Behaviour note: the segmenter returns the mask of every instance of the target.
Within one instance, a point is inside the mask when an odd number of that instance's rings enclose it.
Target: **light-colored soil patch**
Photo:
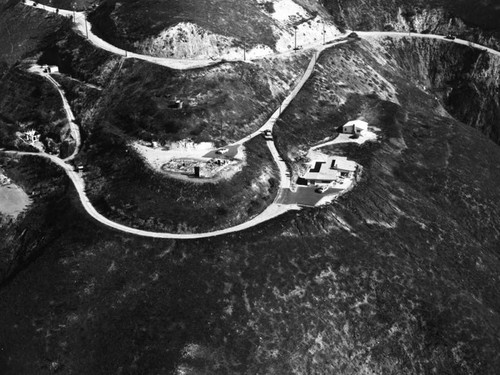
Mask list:
[[[276,27],[274,31],[279,37],[275,47],[278,52],[283,52],[295,47],[295,37],[296,35],[297,46],[306,47],[304,46],[319,44],[330,41],[341,34],[336,26],[319,15],[314,16],[305,9],[291,0],[280,0],[273,2],[275,12],[269,14],[282,25],[281,29]]]
[[[188,141],[180,141],[169,145],[166,147],[150,147],[139,142],[135,142],[131,145],[133,150],[137,152],[143,159],[146,164],[153,170],[168,176],[174,178],[195,183],[204,183],[208,182],[213,183],[225,179],[230,179],[246,165],[246,156],[244,150],[244,146],[240,146],[238,150],[233,158],[227,158],[223,155],[215,154],[213,144],[208,142],[198,144]],[[200,177],[195,177],[195,167],[200,167]]]
[[[293,190],[287,193],[284,200],[285,203],[294,204],[301,206],[310,206],[308,207],[319,206],[329,204],[339,196],[350,190],[354,187],[356,180],[356,172],[352,176],[346,177],[339,175],[330,183],[317,183],[309,186],[299,185],[295,182]],[[326,160],[331,156],[324,153],[317,149],[311,148],[307,154],[308,162],[296,166],[296,170],[298,177],[303,175],[314,166],[316,160]],[[318,192],[318,187],[326,187],[327,189],[322,192]]]
[[[0,172],[0,216],[11,217],[15,219],[30,205],[32,201],[23,189],[13,183],[4,175]]]
[[[377,135],[374,131],[379,131],[379,129],[372,128],[372,130],[367,130],[362,132],[358,137],[354,137],[353,134],[347,134],[341,133],[337,135],[335,139],[327,141],[315,146],[311,147],[307,156],[310,157],[311,152],[323,147],[331,145],[346,143],[355,143],[360,145],[368,141],[373,141],[377,140]]]
[[[301,6],[291,0],[278,0],[273,2],[273,11],[266,14],[277,21],[271,26],[277,39],[275,45],[268,45],[260,44],[245,48],[244,52],[243,41],[230,37],[213,33],[191,22],[181,22],[162,31],[157,35],[140,42],[135,42],[134,47],[143,54],[162,57],[184,59],[218,59],[237,60],[245,58],[250,60],[260,58],[278,52],[284,52],[292,50],[296,45],[301,48],[313,45],[319,45],[337,38],[341,33],[333,23],[324,19],[321,15],[313,15]]]

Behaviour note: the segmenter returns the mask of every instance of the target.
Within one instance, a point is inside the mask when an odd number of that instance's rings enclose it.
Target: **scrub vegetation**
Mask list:
[[[224,228],[244,222],[259,213],[273,201],[279,184],[277,170],[263,139],[256,138],[246,144],[247,159],[243,168],[228,180],[221,180],[215,183],[186,182],[165,176],[146,167],[144,162],[124,144],[111,134],[100,133],[90,140],[96,147],[86,156],[91,161],[84,176],[87,186],[87,194],[98,210],[110,219],[136,228],[164,232],[195,233]]]
[[[87,215],[63,172],[41,158],[1,159],[2,170],[35,199],[31,207],[18,220],[0,228],[0,329],[1,335],[0,370],[2,374],[274,374],[427,374],[490,375],[498,374],[500,345],[500,149],[494,132],[484,124],[498,122],[496,102],[497,63],[483,54],[432,42],[400,39],[375,42],[358,41],[325,51],[310,81],[287,109],[273,131],[281,155],[292,162],[311,146],[330,136],[346,121],[360,117],[380,129],[378,141],[357,145],[331,146],[324,151],[345,155],[363,165],[363,172],[355,188],[325,207],[290,212],[247,231],[202,240],[174,241],[129,236],[99,225]],[[267,101],[270,112],[288,86],[265,82],[275,76],[277,82],[292,82],[302,70],[304,56],[296,59],[289,73],[277,73],[284,65],[223,64],[206,69],[176,73],[138,61],[126,61],[97,50],[68,30],[50,37],[26,56],[60,62],[63,77],[59,77],[81,122],[85,146],[75,163],[83,164],[90,195],[99,209],[114,219],[149,228],[167,228],[181,231],[228,225],[258,212],[274,195],[276,174],[262,138],[254,138],[247,146],[248,164],[236,180],[218,185],[195,185],[170,180],[150,172],[128,149],[129,140],[163,135],[167,139],[191,133],[197,108],[188,100],[200,92],[207,97],[197,104],[212,121],[198,136],[215,138],[220,144],[257,128],[257,122],[231,127],[235,117],[257,118]],[[389,19],[405,1],[364,1],[329,2],[330,10],[354,21],[361,11],[366,14],[366,27],[378,28],[370,16]],[[233,85],[251,97],[238,115],[230,112],[238,107],[222,98]],[[178,133],[162,132],[163,108],[179,126]],[[176,96],[185,99],[188,107],[175,113],[164,105]],[[1,83],[13,76],[11,61],[0,64]],[[120,111],[131,118],[138,112],[134,128],[119,122]],[[134,107],[135,100],[154,103]],[[152,213],[163,220],[148,220]],[[3,108],[15,108],[7,100]],[[262,81],[249,76],[255,71]],[[24,93],[11,98],[29,98]]]

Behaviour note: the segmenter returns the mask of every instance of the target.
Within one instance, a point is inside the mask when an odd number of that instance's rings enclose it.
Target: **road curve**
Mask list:
[[[84,12],[77,12],[56,8],[38,3],[30,0],[25,0],[24,4],[32,7],[74,19],[74,24],[78,32],[87,37],[90,42],[95,46],[106,51],[128,58],[135,58],[171,68],[179,70],[185,70],[206,67],[213,65],[221,61],[220,60],[202,59],[184,59],[164,58],[156,57],[134,53],[117,47],[105,41],[93,33],[91,29],[91,25],[87,20]]]
[[[140,236],[154,238],[187,240],[208,238],[238,232],[259,225],[291,210],[299,210],[300,206],[281,203],[284,191],[290,188],[290,176],[286,164],[281,157],[273,141],[267,141],[267,145],[280,172],[280,185],[274,201],[262,212],[248,221],[232,227],[209,232],[184,234],[157,232],[138,229],[114,222],[99,213],[91,203],[85,192],[85,183],[82,177],[67,163],[68,159],[63,160],[56,156],[42,153],[7,151],[2,152],[8,155],[25,155],[43,157],[50,160],[64,170],[72,182],[78,195],[83,207],[90,216],[105,226],[127,233]],[[274,125],[282,110],[287,107],[300,91],[313,72],[320,51],[345,42],[343,41],[323,46],[319,50],[314,52],[310,62],[303,75],[293,90],[284,100],[266,123],[257,131],[235,143],[240,145],[258,135],[264,130],[272,130]],[[50,75],[41,74],[52,82],[62,96],[69,119],[74,119],[72,112],[58,83]]]
[[[139,54],[119,48],[103,40],[93,33],[91,29],[91,25],[87,20],[85,12],[78,12],[56,8],[35,2],[31,0],[24,0],[24,4],[32,7],[54,13],[74,19],[74,23],[78,32],[87,37],[89,41],[97,47],[112,53],[117,54],[126,58],[136,58],[156,64],[179,70],[186,70],[207,67],[223,61],[222,59],[215,60],[209,59],[181,59],[157,57]],[[500,52],[488,47],[483,46],[479,44],[456,38],[454,40],[446,39],[442,35],[432,34],[423,34],[407,32],[386,31],[353,31],[361,37],[378,36],[406,36],[431,39],[437,39],[464,45],[483,50],[498,56],[500,56]],[[259,57],[259,59],[268,57],[289,55],[296,51],[285,51]],[[303,49],[319,49],[325,46],[319,44],[304,45]],[[344,37],[353,30],[347,30],[345,34],[337,36],[339,40]],[[243,59],[235,59],[233,60],[223,60],[226,61],[243,61]]]
[[[232,144],[233,145],[241,145],[268,130],[272,132],[275,124],[281,114],[295,98],[301,90],[312,74],[316,65],[317,59],[322,51],[337,45],[342,44],[347,42],[347,39],[342,41],[330,43],[326,45],[322,45],[314,52],[309,64],[299,81],[294,88],[270,117],[263,126],[254,132]],[[286,164],[279,154],[274,141],[275,140],[266,142],[275,162],[278,167],[280,175],[280,189],[290,189],[291,183],[290,179],[291,175]],[[274,201],[275,203],[280,202],[281,194],[278,194]]]
[[[233,59],[186,59],[157,57],[146,55],[136,53],[119,48],[105,41],[93,33],[91,29],[91,25],[87,20],[85,12],[79,12],[61,9],[37,3],[31,0],[25,0],[24,4],[29,6],[49,12],[58,14],[67,17],[72,18],[77,31],[84,36],[95,46],[99,48],[126,58],[135,58],[178,70],[187,70],[208,67],[224,61],[229,62],[240,62],[245,60],[241,58]],[[291,55],[296,51],[285,51],[261,56],[254,60],[264,58]],[[322,44],[312,44],[303,46],[304,49],[314,49],[322,47]],[[342,38],[346,35],[339,35],[338,38]],[[248,58],[246,61],[251,61]]]
[[[500,52],[496,50],[482,45],[458,38],[452,39],[446,39],[445,36],[440,35],[436,34],[423,34],[411,32],[380,31],[353,31],[361,37],[407,37],[427,39],[434,39],[459,44],[478,49],[485,51],[497,56],[500,56]]]
[[[273,141],[267,141],[267,145],[280,172],[280,185],[274,201],[262,212],[247,222],[228,228],[209,232],[186,234],[169,233],[149,231],[133,228],[110,220],[98,212],[87,197],[85,190],[85,183],[82,177],[68,164],[57,156],[40,153],[8,151],[2,153],[9,155],[26,155],[43,157],[50,160],[64,170],[72,182],[78,195],[83,207],[90,216],[105,226],[130,234],[153,238],[174,239],[184,240],[208,238],[238,232],[259,225],[291,210],[300,210],[299,206],[279,203],[285,190],[290,188],[290,176],[286,164],[281,157]],[[319,53],[324,49],[346,42],[342,41],[321,47],[319,51],[315,51],[308,66],[303,75],[293,90],[284,100],[266,123],[257,131],[235,143],[240,145],[260,134],[264,130],[272,130],[274,125],[282,110],[287,107],[300,91],[313,72]],[[61,96],[69,119],[75,119],[59,84],[48,74],[41,74],[54,84]]]
[[[84,182],[81,176],[71,168],[72,167],[56,156],[41,153],[10,151],[0,151],[4,154],[14,156],[33,156],[42,157],[48,159],[64,170],[72,182],[76,190],[83,207],[90,216],[100,223],[108,227],[127,233],[140,236],[152,238],[171,239],[177,239],[181,240],[209,238],[241,231],[258,225],[291,210],[298,210],[299,206],[273,204],[256,217],[244,223],[229,228],[203,233],[183,234],[156,232],[132,228],[125,225],[114,222],[105,217],[96,210],[86,195],[84,188]]]
[[[114,229],[127,233],[152,238],[177,239],[183,240],[208,238],[238,232],[258,225],[274,218],[288,211],[300,209],[297,205],[280,204],[284,191],[290,188],[290,177],[287,166],[280,156],[274,141],[267,141],[267,145],[280,172],[280,187],[273,203],[257,216],[246,222],[229,228],[203,233],[182,234],[148,231],[133,228],[111,221],[98,212],[91,203],[85,192],[85,183],[81,176],[74,171],[72,167],[63,160],[55,156],[41,153],[36,153],[9,151],[3,151],[4,154],[13,155],[29,155],[47,158],[63,169],[71,180],[77,192],[83,207],[89,215],[102,224]],[[113,46],[94,35],[89,29],[85,14],[81,12],[75,12],[59,9],[58,14],[75,17],[75,24],[78,30],[89,38],[92,43],[98,47],[111,52],[141,59],[176,69],[190,69],[212,65],[217,62],[212,61],[160,58],[130,53]],[[236,145],[241,145],[266,130],[272,131],[275,123],[283,111],[291,102],[302,88],[313,72],[318,57],[322,50],[348,41],[344,40],[322,45],[308,47],[316,49],[313,56],[303,75],[293,90],[284,100],[263,126],[251,134],[234,143]],[[451,40],[439,35],[396,32],[371,32],[355,31],[361,37],[396,37],[407,36],[443,40],[483,50],[499,56],[500,52],[480,45],[456,38]],[[73,125],[74,116],[58,83],[47,74],[46,78],[50,80],[58,90],[62,98],[64,107],[69,120]],[[52,12],[56,12],[56,8],[40,5],[36,7]],[[77,149],[73,154],[65,160],[69,161],[78,153]],[[35,6],[33,1],[26,0],[25,4]],[[78,132],[78,149],[80,145],[79,132]]]
[[[70,129],[70,133],[75,142],[75,147],[72,153],[67,157],[62,160],[66,161],[70,161],[74,159],[78,153],[80,149],[81,145],[81,137],[80,130],[78,126],[75,122],[75,117],[61,87],[57,81],[52,77],[48,74],[44,74],[43,76],[52,83],[59,93],[63,103],[63,107],[66,113],[66,115],[69,125]]]

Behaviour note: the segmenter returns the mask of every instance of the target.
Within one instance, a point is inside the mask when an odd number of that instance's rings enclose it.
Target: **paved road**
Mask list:
[[[70,129],[70,133],[75,142],[75,147],[73,151],[69,156],[64,159],[66,161],[70,161],[74,159],[78,153],[80,149],[81,145],[81,137],[80,130],[78,126],[75,122],[75,117],[68,102],[62,89],[58,82],[53,79],[49,74],[42,75],[51,82],[58,91],[62,100],[64,110],[65,110]]]
[[[177,239],[194,239],[207,238],[241,231],[259,225],[291,210],[300,210],[299,206],[295,204],[281,204],[290,186],[290,176],[286,164],[281,157],[273,141],[268,141],[267,145],[280,171],[280,186],[274,201],[262,212],[252,219],[239,225],[228,228],[210,232],[191,234],[182,234],[158,232],[142,230],[130,227],[111,221],[98,212],[91,203],[85,192],[85,183],[82,177],[73,170],[72,166],[66,163],[69,159],[62,160],[55,156],[42,153],[35,153],[8,151],[4,153],[11,155],[27,155],[43,157],[49,159],[63,169],[71,180],[78,194],[83,207],[89,215],[102,224],[117,230],[131,234],[154,238]],[[302,77],[289,95],[284,100],[280,107],[262,127],[257,131],[232,145],[240,145],[258,135],[264,130],[272,130],[274,125],[282,110],[287,107],[299,92],[314,70],[315,64],[320,51],[316,51]],[[73,120],[74,116],[60,86],[50,75],[41,73],[41,67],[35,66],[34,71],[50,80],[58,90],[62,98],[69,120]],[[346,41],[324,46],[320,46],[321,50]]]
[[[290,210],[300,209],[297,205],[281,204],[290,190],[290,174],[275,145],[274,141],[268,141],[267,145],[280,172],[280,185],[278,193],[273,203],[260,214],[245,223],[229,228],[210,232],[193,234],[179,234],[148,231],[133,228],[111,221],[96,211],[86,195],[84,182],[80,175],[74,171],[72,167],[56,156],[38,153],[4,152],[8,154],[33,155],[47,158],[65,170],[66,173],[73,183],[83,206],[87,213],[102,224],[120,231],[146,237],[173,239],[194,239],[207,238],[241,231],[258,225],[276,217]],[[81,12],[76,13],[65,10],[59,10],[59,14],[73,17],[74,13],[76,27],[82,34],[87,35],[90,41],[95,45],[111,52],[141,59],[176,69],[189,69],[213,65],[215,61],[169,59],[165,58],[160,58],[130,53],[113,46],[94,35],[90,30],[85,14]],[[314,46],[308,46],[316,49],[306,70],[296,86],[264,125],[256,131],[232,145],[241,145],[266,130],[272,131],[275,123],[281,114],[296,96],[310,77],[313,71],[318,57],[321,51],[329,47],[348,42],[344,41],[335,41],[326,45]],[[472,43],[460,39],[448,40],[438,35],[395,32],[357,32],[360,37],[379,37],[390,36],[394,37],[407,36],[443,40],[478,48],[500,56],[500,52]],[[72,124],[74,118],[63,92],[56,81],[51,76],[46,76],[55,86],[61,95],[68,118]],[[36,6],[51,12],[56,12],[56,8],[40,5]],[[32,1],[27,0],[25,4],[35,6]],[[78,151],[76,150],[66,161],[74,157]],[[78,130],[78,146],[80,145],[79,134]]]
[[[38,3],[36,6],[33,0],[25,0],[25,5],[44,10],[48,12],[57,13],[63,16],[74,18],[75,27],[80,33],[88,38],[91,43],[100,48],[110,52],[116,54],[129,58],[135,58],[147,61],[174,69],[183,70],[205,67],[215,64],[223,60],[201,59],[182,59],[155,57],[139,54],[116,47],[100,38],[91,31],[91,24],[87,21],[85,12],[77,12],[69,10],[60,9]],[[500,56],[500,52],[490,48],[481,45],[457,38],[453,40],[445,39],[442,35],[432,34],[425,34],[401,32],[379,31],[355,31],[360,37],[389,36],[409,36],[413,37],[443,40],[460,44],[487,51],[495,55]],[[258,57],[258,59],[266,58],[276,56],[284,56],[293,54],[296,51],[286,51]],[[303,45],[303,49],[320,49],[325,46],[319,44]],[[344,37],[352,30],[347,30],[345,34],[337,36],[339,40]],[[231,61],[242,61],[242,59],[228,60]]]
[[[268,130],[272,132],[276,122],[283,112],[296,97],[312,74],[314,70],[319,54],[324,50],[340,44],[346,43],[347,39],[342,41],[333,42],[326,45],[319,45],[314,52],[309,64],[298,83],[290,93],[266,122],[259,129],[247,136],[232,144],[233,145],[240,145],[257,136],[261,135],[264,131]],[[274,140],[268,140],[266,143],[279,170],[280,176],[280,188],[273,204],[280,204],[286,201],[286,190],[291,189],[291,179],[292,175],[288,169],[288,167],[280,155],[276,147]]]
[[[59,9],[38,3],[35,7],[35,2],[30,0],[26,0],[25,5],[44,10],[48,12],[57,13],[62,16],[73,18],[74,17],[75,26],[78,32],[87,37],[89,41],[97,47],[112,53],[120,55],[129,58],[135,58],[147,61],[174,69],[183,70],[205,67],[218,63],[221,60],[199,59],[185,59],[163,58],[138,54],[116,47],[100,38],[91,31],[91,24],[87,21],[85,12],[74,12],[70,10]]]
[[[353,31],[363,38],[370,37],[407,37],[427,39],[435,39],[447,42],[455,43],[486,51],[496,56],[500,56],[500,52],[491,48],[475,43],[465,40],[457,38],[453,39],[446,39],[444,36],[435,34],[425,34],[402,32],[395,32],[373,31]]]
[[[261,213],[247,222],[228,228],[210,232],[191,234],[182,234],[158,232],[142,230],[130,227],[111,221],[98,212],[91,203],[86,194],[84,181],[80,175],[73,170],[72,166],[66,163],[69,159],[63,160],[55,156],[42,153],[36,153],[8,151],[3,153],[11,155],[27,155],[43,157],[49,159],[63,169],[71,180],[78,194],[83,207],[89,215],[102,224],[117,230],[131,234],[154,238],[177,239],[194,239],[207,238],[241,231],[259,225],[291,210],[300,210],[299,206],[295,204],[281,204],[290,188],[290,176],[286,164],[281,157],[273,141],[268,141],[267,145],[280,171],[280,186],[274,201]],[[312,73],[321,50],[346,42],[344,41],[320,47],[320,50],[315,52],[306,70],[296,86],[283,102],[280,107],[262,127],[257,131],[237,142],[233,145],[240,145],[258,135],[264,130],[272,130],[274,125],[282,110],[287,107],[296,96]],[[39,73],[51,81],[58,90],[63,100],[68,117],[71,121],[74,117],[62,90],[57,82],[47,74]],[[40,70],[40,66],[35,66],[36,70]]]
[[[80,149],[81,145],[81,137],[80,130],[78,126],[75,122],[75,117],[67,100],[64,91],[60,85],[50,74],[43,72],[43,68],[39,65],[33,64],[29,70],[31,72],[39,75],[45,78],[55,87],[59,94],[63,103],[63,107],[65,111],[69,126],[71,136],[75,142],[75,147],[71,155],[70,155],[63,160],[70,161],[74,159],[78,153]]]
[[[241,59],[183,59],[156,57],[147,55],[139,54],[119,48],[107,42],[96,35],[91,31],[91,24],[87,21],[85,12],[76,12],[69,10],[59,9],[38,3],[36,6],[34,1],[26,0],[25,5],[44,10],[48,12],[54,13],[74,19],[75,26],[78,32],[87,37],[89,41],[97,47],[112,53],[128,58],[135,58],[171,68],[179,70],[187,70],[211,66],[223,61],[231,61],[229,62],[244,61]],[[254,60],[278,56],[292,55],[296,51],[285,51],[287,52],[273,53],[268,55],[260,56]],[[320,44],[303,45],[303,49],[316,49],[323,46]],[[346,35],[339,35],[338,38],[342,38]]]
[[[255,226],[265,222],[291,210],[298,210],[299,206],[283,205],[275,204],[270,206],[264,211],[253,219],[239,225],[228,228],[205,233],[185,234],[166,233],[142,230],[129,227],[112,221],[105,217],[96,210],[88,198],[85,192],[84,182],[81,176],[71,168],[72,167],[59,158],[55,156],[42,153],[7,151],[0,151],[5,154],[15,156],[33,156],[42,157],[50,160],[64,170],[72,182],[76,190],[83,207],[89,215],[102,224],[114,229],[131,234],[152,238],[175,239],[183,240],[208,238],[241,231]]]

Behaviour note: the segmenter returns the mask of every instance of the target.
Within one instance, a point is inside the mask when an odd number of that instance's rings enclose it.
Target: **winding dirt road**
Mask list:
[[[137,54],[117,47],[105,41],[93,33],[91,29],[91,24],[87,20],[85,12],[76,12],[69,10],[60,9],[34,2],[30,0],[26,0],[24,5],[26,5],[49,12],[58,14],[62,16],[68,17],[73,19],[77,31],[88,39],[94,46],[112,53],[128,58],[136,58],[156,64],[179,70],[185,70],[206,67],[220,62],[220,60],[200,59],[183,59],[163,58]]]
[[[134,228],[123,225],[110,220],[98,212],[94,207],[88,198],[85,192],[85,184],[81,176],[73,170],[71,166],[67,164],[61,159],[55,156],[41,153],[9,151],[2,151],[4,154],[14,156],[33,156],[42,157],[48,159],[58,166],[63,169],[72,182],[79,197],[82,206],[89,215],[100,223],[108,227],[127,233],[144,237],[168,239],[176,239],[183,240],[208,238],[241,231],[263,223],[291,210],[299,210],[298,206],[275,204],[270,205],[269,207],[256,217],[244,223],[228,228],[204,233],[182,234],[148,231]]]
[[[49,159],[63,169],[73,183],[83,207],[89,215],[102,224],[114,229],[131,234],[153,238],[176,239],[197,239],[213,237],[238,232],[256,226],[292,210],[297,210],[301,208],[294,204],[282,204],[286,190],[290,189],[290,174],[286,164],[279,154],[273,140],[266,143],[280,172],[280,185],[274,201],[263,211],[255,217],[244,223],[228,228],[209,232],[188,234],[183,234],[147,231],[126,226],[110,220],[98,212],[90,201],[85,191],[85,183],[82,177],[74,171],[72,166],[66,163],[76,155],[76,151],[71,157],[63,160],[56,156],[40,153],[4,151],[6,155],[20,155],[39,156]],[[248,136],[234,143],[234,145],[240,145],[259,135],[265,130],[271,130],[284,109],[288,106],[300,91],[311,75],[314,70],[317,58],[322,50],[347,42],[342,41],[322,46],[319,50],[314,52],[310,62],[303,75],[292,91],[285,99],[262,127]],[[40,72],[40,66],[35,66],[34,72],[40,74],[51,81],[61,95],[68,119],[73,124],[74,116],[62,90],[60,86],[50,75]]]
[[[61,96],[70,125],[71,131],[78,145],[73,154],[64,160],[52,155],[36,153],[9,151],[3,151],[4,154],[13,155],[29,155],[47,158],[64,170],[73,183],[83,207],[89,215],[102,224],[114,229],[131,234],[153,238],[176,239],[199,239],[213,237],[241,231],[263,223],[291,210],[297,210],[301,208],[296,205],[284,204],[280,203],[286,191],[290,189],[290,174],[286,164],[280,156],[274,141],[266,141],[267,145],[280,172],[280,187],[274,202],[261,213],[249,221],[229,228],[203,233],[183,234],[148,231],[133,228],[111,221],[98,212],[91,203],[85,192],[85,184],[82,178],[66,161],[73,159],[78,152],[80,145],[80,132],[74,121],[74,116],[62,90],[58,83],[49,75],[44,75],[57,89]],[[131,58],[136,58],[175,69],[190,69],[210,66],[218,61],[206,60],[186,60],[154,57],[136,54],[118,48],[104,41],[92,33],[88,22],[84,13],[58,9],[40,4],[36,5],[33,1],[26,0],[25,4],[70,17],[74,17],[77,30],[88,38],[94,45],[107,51]],[[344,41],[334,41],[326,45],[305,46],[316,50],[311,60],[303,75],[295,87],[263,126],[253,133],[234,143],[234,145],[240,145],[268,130],[272,131],[278,118],[300,91],[313,72],[320,53],[325,49],[348,42]],[[500,52],[480,45],[456,38],[451,40],[439,35],[396,32],[367,32],[355,31],[361,38],[380,37],[416,37],[442,40],[452,42],[487,51],[500,57]]]
[[[500,56],[500,52],[491,48],[475,43],[465,40],[457,38],[452,39],[448,39],[444,36],[435,34],[424,34],[404,32],[395,32],[373,31],[353,31],[361,37],[367,38],[372,37],[406,37],[426,39],[436,39],[441,41],[454,43],[485,51],[497,56]]]

